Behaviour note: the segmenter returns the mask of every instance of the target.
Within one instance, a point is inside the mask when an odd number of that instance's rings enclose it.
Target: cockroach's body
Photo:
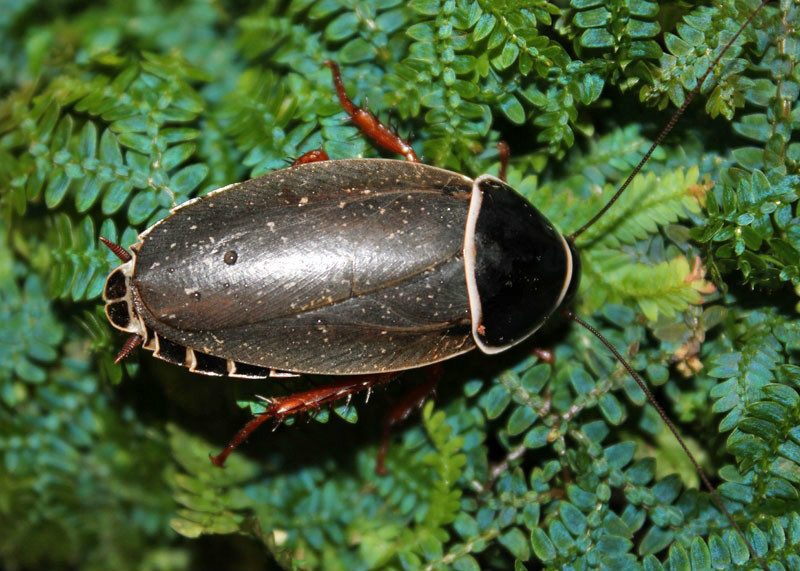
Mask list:
[[[117,358],[122,359],[141,342],[158,357],[204,374],[254,378],[303,374],[343,375],[342,379],[321,388],[270,400],[265,413],[253,419],[213,461],[218,464],[262,422],[318,407],[391,380],[399,371],[434,364],[477,348],[486,353],[498,353],[526,339],[557,311],[590,329],[611,350],[637,382],[678,440],[732,526],[746,539],[665,414],[631,366],[606,339],[567,309],[580,280],[580,262],[573,241],[614,203],[699,90],[711,70],[753,17],[754,12],[723,50],[616,195],[589,222],[568,237],[561,234],[534,207],[503,182],[504,160],[500,178],[484,174],[475,179],[419,163],[412,147],[348,98],[336,65],[330,62],[339,101],[357,126],[381,146],[405,156],[406,161],[378,159],[329,160],[323,150],[308,152],[289,168],[219,189],[175,208],[170,215],[144,231],[129,252],[104,240],[124,262],[108,276],[104,291],[107,317],[116,328],[133,334]],[[435,382],[431,382],[390,416],[387,427],[428,394]]]
[[[353,159],[302,164],[220,189],[175,208],[171,215],[144,231],[131,249],[133,257],[109,275],[105,288],[106,312],[114,327],[141,337],[155,356],[201,373],[255,378],[296,373],[336,375],[392,372],[424,366],[456,356],[477,347],[490,354],[501,351],[528,337],[565,301],[578,283],[578,257],[570,243],[527,201],[498,179],[486,174],[473,181],[463,175],[414,162],[379,159]]]

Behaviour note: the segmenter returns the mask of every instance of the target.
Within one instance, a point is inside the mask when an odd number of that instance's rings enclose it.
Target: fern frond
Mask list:
[[[695,166],[687,171],[680,169],[669,171],[658,177],[652,173],[636,177],[629,188],[620,198],[614,208],[594,225],[588,229],[581,239],[583,243],[590,244],[589,251],[594,246],[593,241],[600,239],[603,247],[617,249],[622,244],[632,244],[655,233],[659,227],[676,222],[692,213],[699,213],[699,200],[704,198],[707,188],[699,180],[699,170]],[[601,197],[594,197],[592,206],[597,205],[598,210],[613,194],[615,189],[607,185]]]
[[[201,378],[148,357],[119,366],[111,362],[122,338],[109,327],[97,300],[105,274],[119,262],[97,244],[98,234],[128,246],[146,226],[189,197],[284,166],[286,161],[320,145],[333,158],[385,156],[345,121],[322,61],[337,60],[352,99],[391,122],[427,162],[472,176],[497,170],[496,142],[507,139],[512,149],[508,180],[567,235],[589,219],[637,161],[668,116],[651,110],[678,104],[756,0],[699,5],[651,0],[492,1],[482,0],[297,0],[259,4],[198,2],[56,3],[20,0],[0,16],[0,312],[6,320],[0,336],[0,563],[3,568],[130,568],[187,569],[213,551],[195,537],[210,534],[224,559],[208,566],[338,570],[383,569],[756,569],[758,565],[676,456],[676,446],[625,371],[591,335],[553,319],[531,341],[495,357],[474,354],[448,362],[435,406],[394,433],[383,478],[373,472],[384,397],[319,413],[316,421],[255,434],[220,473],[206,458],[234,430],[236,402],[257,415],[253,395],[295,391],[304,380],[237,381]],[[776,569],[795,567],[799,541],[796,366],[800,335],[792,307],[800,290],[798,219],[798,2],[769,2],[737,43],[622,201],[581,240],[584,273],[574,308],[603,333],[650,383],[693,446],[757,553]],[[695,261],[700,253],[721,293],[712,293]],[[552,349],[555,364],[540,363],[531,353],[534,346]]]
[[[627,255],[611,250],[593,250],[583,258],[586,274],[595,277],[594,286],[584,297],[583,303],[587,312],[594,311],[608,303],[636,303],[646,318],[654,323],[660,315],[672,317],[677,313],[685,311],[691,304],[699,304],[704,301],[698,290],[706,290],[709,286],[702,276],[695,277],[686,258],[682,256],[655,265],[643,264],[631,264]]]
[[[173,497],[182,507],[170,521],[170,526],[177,532],[187,537],[197,537],[202,534],[226,534],[249,530],[248,512],[249,500],[239,487],[252,479],[257,472],[256,466],[242,458],[233,459],[224,471],[214,470],[208,461],[208,443],[190,435],[175,426],[169,426],[170,444],[181,470],[171,469],[168,478],[173,491]]]

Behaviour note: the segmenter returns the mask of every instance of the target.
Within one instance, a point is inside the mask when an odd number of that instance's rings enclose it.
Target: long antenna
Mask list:
[[[701,77],[694,88],[688,95],[683,103],[674,113],[649,149],[611,199],[586,223],[570,235],[569,239],[573,241],[596,222],[614,204],[647,162],[655,150],[663,141],[673,128],[700,90],[708,76],[719,63],[725,54],[763,7],[770,0],[762,0],[761,4],[756,8],[733,36]]]
[[[567,309],[562,309],[561,314],[582,326],[594,335],[610,350],[635,381],[670,431],[674,436],[689,459],[704,485],[711,495],[714,502],[746,544],[753,558],[757,560],[762,569],[767,570],[765,563],[755,551],[744,533],[723,503],[715,488],[700,465],[679,434],[676,427],[643,380],[638,375],[632,367],[619,352],[600,332],[585,321]]]

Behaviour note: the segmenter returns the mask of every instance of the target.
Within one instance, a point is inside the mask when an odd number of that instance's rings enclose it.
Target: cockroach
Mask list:
[[[102,239],[124,263],[109,274],[104,290],[105,311],[113,327],[131,334],[116,360],[121,360],[140,344],[158,357],[201,374],[259,378],[305,374],[340,375],[341,379],[323,387],[270,400],[266,412],[253,419],[213,461],[221,466],[230,452],[261,423],[319,407],[387,382],[403,371],[439,363],[477,348],[487,354],[500,353],[528,338],[556,313],[589,329],[616,357],[642,389],[683,448],[720,509],[741,536],[745,537],[651,392],[614,346],[569,309],[580,279],[581,267],[575,240],[610,209],[681,116],[710,73],[754,16],[754,12],[718,56],[610,201],[579,229],[565,236],[504,181],[508,147],[501,147],[501,176],[484,175],[474,178],[421,163],[411,145],[349,99],[337,65],[329,61],[337,97],[354,124],[381,147],[404,156],[405,160],[373,159],[330,160],[322,149],[306,153],[286,169],[222,188],[175,207],[168,216],[142,232],[129,251]],[[394,414],[389,424],[406,414],[436,383],[432,380]]]

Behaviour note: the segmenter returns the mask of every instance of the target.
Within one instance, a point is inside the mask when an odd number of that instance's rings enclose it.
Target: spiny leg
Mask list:
[[[400,137],[388,127],[382,123],[370,112],[354,105],[348,96],[343,83],[338,65],[332,61],[327,61],[323,64],[332,70],[334,84],[338,98],[342,107],[362,132],[371,138],[379,145],[390,151],[403,155],[408,160],[414,162],[420,162],[412,146]]]
[[[413,388],[404,395],[394,404],[384,420],[381,444],[379,449],[376,467],[376,473],[383,476],[388,473],[385,467],[385,459],[390,443],[390,432],[393,425],[406,419],[414,409],[421,407],[425,401],[435,390],[441,377],[443,368],[440,363],[427,367],[425,380]]]
[[[212,463],[221,468],[228,456],[255,430],[264,422],[270,419],[274,419],[279,422],[291,415],[310,410],[315,410],[324,405],[343,399],[348,398],[359,392],[372,389],[376,387],[387,383],[399,376],[399,372],[358,375],[346,377],[325,386],[286,396],[269,399],[269,405],[265,411],[249,421],[234,437],[221,453],[215,456],[210,456]]]

